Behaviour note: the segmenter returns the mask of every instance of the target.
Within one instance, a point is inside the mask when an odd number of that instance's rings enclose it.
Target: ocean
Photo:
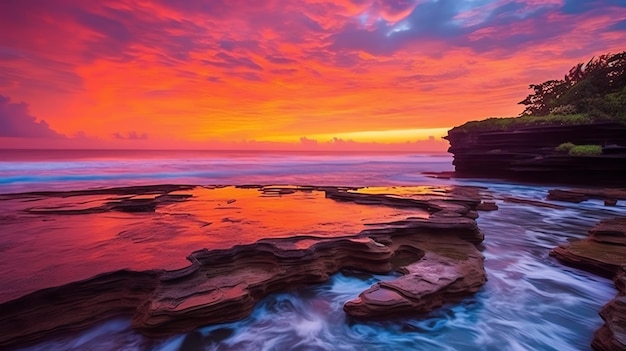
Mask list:
[[[230,151],[210,151],[0,150],[0,193],[52,190],[72,190],[103,187],[168,183],[210,185],[274,184],[355,186],[456,185],[483,186],[500,208],[497,212],[481,212],[477,221],[485,236],[482,251],[489,282],[477,293],[457,303],[448,304],[426,315],[406,317],[383,321],[358,321],[347,318],[342,309],[343,303],[377,281],[391,279],[393,275],[352,276],[338,273],[327,282],[299,290],[270,295],[261,301],[250,316],[238,322],[203,327],[192,333],[159,340],[145,338],[131,330],[129,318],[116,318],[83,331],[30,346],[26,350],[361,350],[589,350],[593,332],[603,324],[597,313],[616,293],[611,281],[580,270],[564,266],[548,255],[549,251],[557,245],[586,236],[587,229],[602,219],[626,214],[626,206],[606,207],[599,201],[563,205],[563,209],[543,208],[505,201],[508,196],[543,201],[549,187],[480,179],[434,179],[421,173],[453,171],[452,158],[449,154],[363,152],[345,153]],[[28,261],[19,257],[0,260],[0,284],[8,284],[18,265],[25,265]],[[0,248],[12,248],[26,233],[0,229]],[[34,240],[61,233],[40,231]],[[72,240],[63,241],[69,256],[72,252]],[[31,253],[26,246],[23,254],[45,256],[45,252]]]
[[[242,151],[156,150],[0,150],[0,193],[42,190],[61,190],[80,189],[104,186],[118,186],[167,183],[213,185],[220,184],[236,185],[249,184],[348,185],[353,186],[394,185],[424,183],[428,179],[420,173],[426,171],[452,171],[452,157],[446,153],[435,154],[388,152],[339,152]]]

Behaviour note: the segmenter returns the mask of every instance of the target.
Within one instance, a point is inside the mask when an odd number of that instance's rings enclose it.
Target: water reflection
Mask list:
[[[250,244],[260,239],[310,235],[320,237],[354,235],[371,226],[366,224],[390,222],[411,217],[428,216],[427,212],[417,209],[405,209],[377,206],[364,206],[349,202],[339,202],[326,198],[323,191],[302,191],[270,197],[257,189],[243,189],[232,187],[198,188],[184,192],[194,195],[189,200],[160,207],[153,213],[133,213],[111,212],[70,215],[49,214],[45,211],[97,207],[111,200],[111,195],[74,196],[65,198],[36,197],[0,199],[0,224],[2,228],[0,239],[0,276],[3,286],[0,290],[0,303],[36,290],[84,279],[102,272],[128,268],[136,270],[183,268],[190,263],[185,259],[191,252],[204,248],[213,249],[228,248],[238,244]],[[37,209],[37,214],[28,214],[25,209]]]
[[[489,279],[486,285],[475,295],[422,316],[413,316],[387,321],[362,322],[347,318],[342,309],[343,304],[377,281],[393,278],[389,276],[338,274],[327,282],[304,290],[272,295],[260,302],[250,317],[238,322],[205,327],[192,333],[165,340],[148,340],[130,331],[126,320],[110,321],[78,335],[34,346],[30,350],[55,350],[112,349],[169,351],[186,350],[457,350],[589,350],[593,332],[602,324],[597,311],[616,294],[611,281],[573,268],[564,267],[548,255],[550,249],[561,243],[586,236],[586,229],[601,219],[626,213],[625,207],[605,208],[598,203],[564,204],[564,209],[541,208],[502,201],[507,195],[542,199],[543,188],[499,185],[491,193],[500,207],[499,211],[482,213],[478,221],[485,236],[484,248],[485,264]]]

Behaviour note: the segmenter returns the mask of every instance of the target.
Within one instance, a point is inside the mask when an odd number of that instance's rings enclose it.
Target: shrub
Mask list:
[[[576,147],[576,145],[570,142],[566,142],[561,144],[555,148],[555,151],[560,152],[566,153],[568,152],[575,147]]]
[[[566,115],[573,114],[577,113],[577,109],[574,105],[570,104],[566,104],[568,105],[561,105],[550,109],[550,114],[553,115]]]
[[[579,146],[575,146],[569,150],[569,155],[572,156],[579,156],[577,157],[586,156],[594,156],[601,155],[602,153],[602,147],[599,145],[577,145]]]

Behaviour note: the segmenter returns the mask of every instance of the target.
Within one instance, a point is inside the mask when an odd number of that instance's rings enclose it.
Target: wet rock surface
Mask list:
[[[162,185],[154,187],[146,186],[138,186],[107,189],[86,190],[57,192],[34,192],[28,193],[0,195],[0,201],[7,199],[20,198],[24,200],[28,200],[35,201],[39,198],[69,198],[83,196],[107,195],[112,196],[102,203],[97,203],[90,207],[89,202],[79,202],[73,206],[54,205],[48,206],[36,206],[26,209],[26,212],[34,214],[61,214],[70,215],[74,214],[78,215],[82,214],[101,213],[114,211],[125,212],[154,212],[158,206],[164,206],[172,203],[184,201],[193,196],[190,194],[171,194],[177,191],[191,190],[195,186],[185,185]]]
[[[493,201],[483,201],[477,206],[477,210],[482,211],[495,211],[499,209],[498,205]]]
[[[25,217],[18,213],[2,219],[15,226],[18,220],[77,220],[83,215],[100,217],[103,213],[121,212],[131,216],[157,216],[166,210],[178,214],[175,221],[203,231],[224,231],[225,235],[236,235],[232,228],[266,230],[281,237],[259,239],[251,243],[196,251],[187,258],[191,264],[179,269],[119,270],[51,288],[36,291],[0,304],[1,348],[31,343],[48,337],[81,329],[115,315],[131,315],[133,328],[145,335],[159,337],[190,331],[203,325],[237,320],[249,315],[256,302],[268,294],[323,281],[343,269],[380,273],[396,271],[403,274],[396,279],[375,285],[344,305],[348,314],[363,318],[379,318],[396,315],[426,312],[442,304],[476,292],[486,281],[482,255],[476,247],[483,237],[474,220],[480,201],[480,189],[471,187],[341,188],[247,186],[241,189],[205,188],[168,186],[164,188],[137,187],[61,193],[38,193],[3,195],[1,201],[20,201]],[[290,221],[304,221],[306,217],[280,217],[280,226],[293,230],[288,237],[271,231],[272,226],[260,220],[278,220],[272,215],[257,215],[259,221],[248,224],[244,213],[256,213],[262,206],[279,206],[284,213],[303,210],[307,203],[314,203],[335,211],[361,211],[354,224],[346,227],[334,217],[326,218],[314,231],[306,232],[306,227],[285,225]],[[194,202],[211,195],[211,191],[228,191],[218,200],[209,199],[211,213],[216,212],[232,221],[215,221],[199,216],[209,210],[205,207],[193,207]],[[85,197],[80,205],[75,202],[59,205],[59,199],[67,199],[76,196]],[[345,214],[339,213],[347,224],[352,223]],[[30,202],[45,204],[31,207]],[[249,206],[252,212],[245,212],[244,206]]]
[[[486,281],[486,276],[483,269],[483,258],[479,251],[472,245],[466,242],[442,241],[412,245],[426,249],[424,256],[418,261],[403,267],[400,270],[404,275],[396,280],[381,282],[361,293],[357,298],[347,302],[344,307],[345,312],[354,317],[362,318],[385,317],[391,315],[406,315],[412,312],[427,312],[445,303],[479,290]]]
[[[590,239],[597,242],[605,243],[614,244],[626,247],[626,218],[614,218],[607,220],[603,221],[589,230]]]
[[[551,200],[578,203],[593,199],[603,200],[606,206],[614,206],[620,201],[626,200],[626,189],[622,188],[598,188],[594,189],[570,189],[566,190],[556,189],[549,190],[547,199]]]
[[[600,314],[605,323],[594,335],[592,347],[597,350],[622,350],[626,349],[626,271],[623,269],[615,278],[615,285],[618,290],[618,295],[601,309]]]
[[[605,323],[594,335],[592,347],[597,350],[626,350],[626,344],[626,216],[602,221],[589,230],[589,237],[554,249],[551,254],[564,263],[570,265],[613,278],[618,292],[617,296],[601,309],[600,314]]]
[[[137,272],[125,270],[101,274],[87,280],[71,283],[63,286],[44,289],[0,305],[0,324],[3,329],[0,338],[0,350],[11,346],[24,345],[39,341],[48,336],[60,335],[77,331],[87,328],[98,322],[115,316],[134,313],[138,305],[144,302],[150,295],[155,288],[161,271],[151,271]]]

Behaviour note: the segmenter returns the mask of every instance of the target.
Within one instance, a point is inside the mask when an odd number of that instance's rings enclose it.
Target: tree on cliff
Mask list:
[[[551,114],[587,113],[612,116],[622,115],[626,113],[626,51],[618,54],[606,54],[592,59],[585,64],[580,62],[567,73],[562,80],[551,80],[538,84],[531,84],[529,89],[533,89],[533,93],[518,103],[527,106],[521,115],[530,115],[539,116]]]

